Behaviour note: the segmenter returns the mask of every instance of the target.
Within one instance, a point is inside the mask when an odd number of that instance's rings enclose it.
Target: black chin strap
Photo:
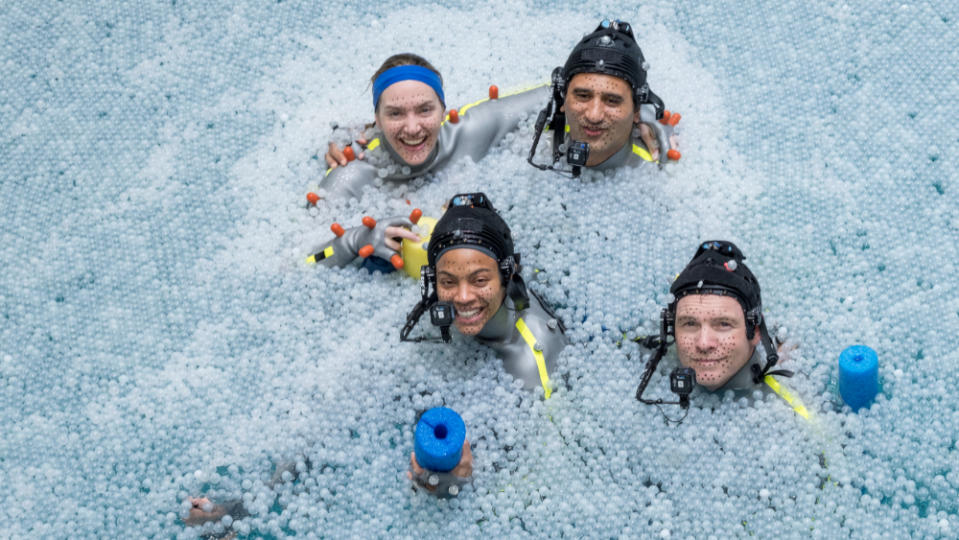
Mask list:
[[[646,84],[645,95],[640,97],[640,104],[644,104],[647,103],[652,104],[656,112],[656,120],[662,119],[665,109],[665,105],[661,98],[650,90]]]
[[[783,370],[783,369],[772,371],[771,370],[777,363],[779,358],[777,350],[770,337],[765,322],[764,317],[757,329],[760,331],[761,343],[766,353],[766,359],[764,367],[760,368],[757,364],[752,364],[751,370],[754,384],[758,384],[762,382],[766,375],[777,375],[791,378],[794,374],[792,370]]]
[[[407,316],[406,322],[400,333],[400,341],[420,341],[417,339],[409,339],[409,335],[422,316],[428,308],[428,299],[423,299],[418,302]]]
[[[539,112],[534,128],[534,139],[527,160],[529,164],[541,170],[548,170],[564,176],[577,177],[581,172],[581,166],[572,166],[570,171],[565,171],[546,164],[539,164],[534,162],[534,156],[542,135],[547,126],[553,131],[552,146],[552,159],[553,163],[557,162],[563,154],[559,147],[565,142],[565,126],[566,122],[565,115],[560,109],[563,98],[560,88],[564,83],[562,72],[562,67],[558,67],[553,70],[552,78],[551,95],[547,105]]]
[[[443,342],[448,344],[451,340],[450,327],[449,325],[440,326],[441,335]]]
[[[513,302],[516,311],[525,311],[529,306],[529,297],[525,282],[517,272],[512,278],[507,286],[507,294]]]
[[[639,343],[643,347],[649,349],[655,349],[655,352],[647,364],[636,392],[636,399],[645,404],[657,405],[664,404],[680,404],[680,401],[665,401],[661,399],[652,400],[644,398],[643,394],[661,360],[666,353],[669,345],[668,337],[669,335],[669,328],[668,318],[664,312],[661,317],[661,327],[659,336],[649,336],[642,338],[637,338],[632,341]]]
[[[642,403],[654,405],[672,403],[674,402],[666,402],[661,399],[652,400],[644,398],[643,395],[658,365],[665,354],[667,347],[663,339],[653,336],[637,341],[640,345],[646,348],[656,348],[655,352],[647,364],[636,392],[636,399]]]
[[[552,116],[553,102],[552,96],[544,109],[541,110],[537,118],[534,128],[534,138],[528,157],[528,162],[533,166],[546,171],[548,166],[538,164],[533,161],[536,150],[548,120]]]
[[[438,343],[442,342],[449,343],[451,339],[450,331],[448,325],[440,326],[442,341],[432,337],[421,336],[410,339],[409,335],[422,316],[436,302],[431,300],[421,300],[407,316],[407,320],[400,334],[400,340],[406,342],[425,342]]]
[[[666,401],[660,398],[653,400],[644,398],[643,394],[659,364],[666,352],[669,344],[665,334],[659,337],[655,336],[646,337],[642,339],[638,338],[633,340],[646,348],[654,348],[657,350],[647,364],[636,392],[636,399],[645,404],[656,405],[663,417],[666,424],[681,424],[688,414],[689,410],[689,403],[688,394],[682,395],[679,401]],[[666,414],[661,405],[680,405],[685,412],[681,418],[672,418]]]

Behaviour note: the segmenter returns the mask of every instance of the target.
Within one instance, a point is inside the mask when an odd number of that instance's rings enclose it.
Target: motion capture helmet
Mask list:
[[[427,253],[429,266],[435,271],[438,260],[449,250],[466,247],[478,250],[496,260],[499,265],[504,284],[508,282],[515,269],[515,256],[511,232],[508,226],[495,210],[484,193],[455,195],[452,199],[446,212],[434,227]]]
[[[748,340],[753,338],[756,328],[762,321],[762,305],[759,284],[754,275],[743,262],[745,257],[737,246],[731,242],[721,241],[709,241],[701,244],[692,259],[671,285],[670,291],[674,298],[670,304],[668,310],[674,319],[678,300],[691,294],[710,294],[730,296],[736,299],[742,306],[746,319]]]
[[[448,329],[453,319],[453,307],[450,303],[439,302],[436,287],[436,265],[443,254],[453,249],[464,248],[475,249],[493,258],[497,263],[503,284],[516,309],[522,311],[529,305],[528,293],[520,272],[520,255],[514,252],[514,245],[509,227],[495,210],[486,195],[482,193],[456,194],[450,201],[446,212],[433,228],[427,251],[428,264],[421,268],[421,300],[408,315],[406,324],[401,332],[401,340],[406,341],[410,332],[424,312],[429,308],[433,324],[440,327],[445,341],[449,341]]]
[[[626,81],[632,89],[634,107],[649,103],[655,111],[655,120],[663,118],[665,107],[663,101],[651,91],[646,81],[648,66],[633,33],[631,25],[624,21],[604,19],[593,32],[583,37],[573,49],[563,66],[558,66],[553,70],[551,78],[552,91],[549,101],[539,114],[534,129],[534,137],[527,161],[532,165],[542,170],[560,171],[553,166],[534,162],[534,157],[543,131],[547,126],[555,134],[552,143],[552,156],[554,164],[566,152],[572,176],[578,176],[582,165],[587,161],[588,147],[585,143],[574,141],[567,148],[565,143],[566,114],[561,110],[571,78],[580,73],[598,73],[617,77]]]
[[[670,344],[669,338],[675,338],[675,324],[677,304],[681,298],[694,294],[712,294],[734,297],[743,308],[746,324],[746,335],[749,340],[753,339],[758,328],[766,357],[765,365],[761,368],[756,364],[751,364],[753,382],[759,384],[767,374],[792,376],[792,372],[787,370],[770,371],[778,361],[778,353],[769,335],[762,313],[762,305],[759,282],[743,261],[746,257],[734,243],[726,241],[708,241],[700,244],[691,260],[669,288],[673,298],[667,307],[662,311],[660,335],[637,339],[644,347],[657,349],[647,365],[636,393],[637,400],[649,404],[680,404],[685,408],[688,404],[688,391],[677,401],[651,400],[642,396],[655,370]],[[694,379],[695,375],[690,368],[677,368],[670,376],[672,385],[683,370]]]
[[[579,43],[575,46],[561,70],[562,85],[559,90],[561,96],[565,97],[565,92],[572,77],[581,73],[596,73],[610,75],[623,79],[628,82],[633,90],[634,99],[637,104],[648,102],[650,91],[646,82],[647,66],[643,53],[637,43],[630,24],[626,22],[603,20],[594,32],[583,37]]]

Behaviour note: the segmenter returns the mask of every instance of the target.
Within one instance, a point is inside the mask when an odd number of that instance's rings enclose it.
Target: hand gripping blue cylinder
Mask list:
[[[878,391],[878,360],[876,352],[869,347],[862,345],[854,345],[846,348],[839,356],[839,389],[842,399],[855,411],[872,403]]]
[[[425,411],[416,426],[414,437],[414,448],[416,459],[420,466],[426,469],[441,472],[447,472],[456,467],[462,456],[462,448],[466,434],[465,424],[459,414],[449,408],[439,407]]]

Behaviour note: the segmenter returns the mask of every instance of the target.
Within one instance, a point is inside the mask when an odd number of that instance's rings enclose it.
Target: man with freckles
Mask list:
[[[749,373],[743,369],[754,356],[760,337],[757,333],[750,340],[746,336],[746,325],[743,312],[737,300],[733,297],[705,293],[686,296],[679,300],[676,307],[676,343],[679,360],[682,366],[694,369],[697,383],[709,390],[716,390],[726,386],[735,375],[741,375],[731,386],[750,386]]]
[[[670,291],[674,299],[664,312],[666,333],[671,331],[675,339],[678,359],[682,367],[694,369],[696,383],[707,390],[747,390],[768,385],[779,394],[779,385],[771,375],[792,375],[787,371],[772,371],[780,356],[770,337],[764,319],[758,281],[743,261],[745,257],[733,243],[724,241],[709,241],[701,244],[693,258],[672,284]]]
[[[571,52],[564,65],[555,69],[552,76],[553,92],[550,103],[541,113],[537,128],[548,123],[552,137],[552,159],[554,164],[561,160],[568,147],[583,143],[589,146],[585,161],[578,164],[596,170],[608,170],[624,166],[635,166],[645,162],[663,162],[680,159],[673,131],[681,116],[665,110],[663,102],[650,88],[647,82],[647,64],[628,22],[603,20],[593,32],[583,37]],[[542,169],[554,167],[532,162],[539,139],[537,134],[531,153],[531,164]],[[569,165],[577,165],[569,158]]]

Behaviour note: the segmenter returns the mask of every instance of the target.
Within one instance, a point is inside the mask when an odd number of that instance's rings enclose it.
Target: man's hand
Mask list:
[[[641,139],[646,147],[648,148],[653,159],[658,161],[660,153],[660,147],[655,135],[649,127],[645,124],[640,124],[640,129]],[[670,149],[678,151],[678,136],[674,134],[669,134]]]

